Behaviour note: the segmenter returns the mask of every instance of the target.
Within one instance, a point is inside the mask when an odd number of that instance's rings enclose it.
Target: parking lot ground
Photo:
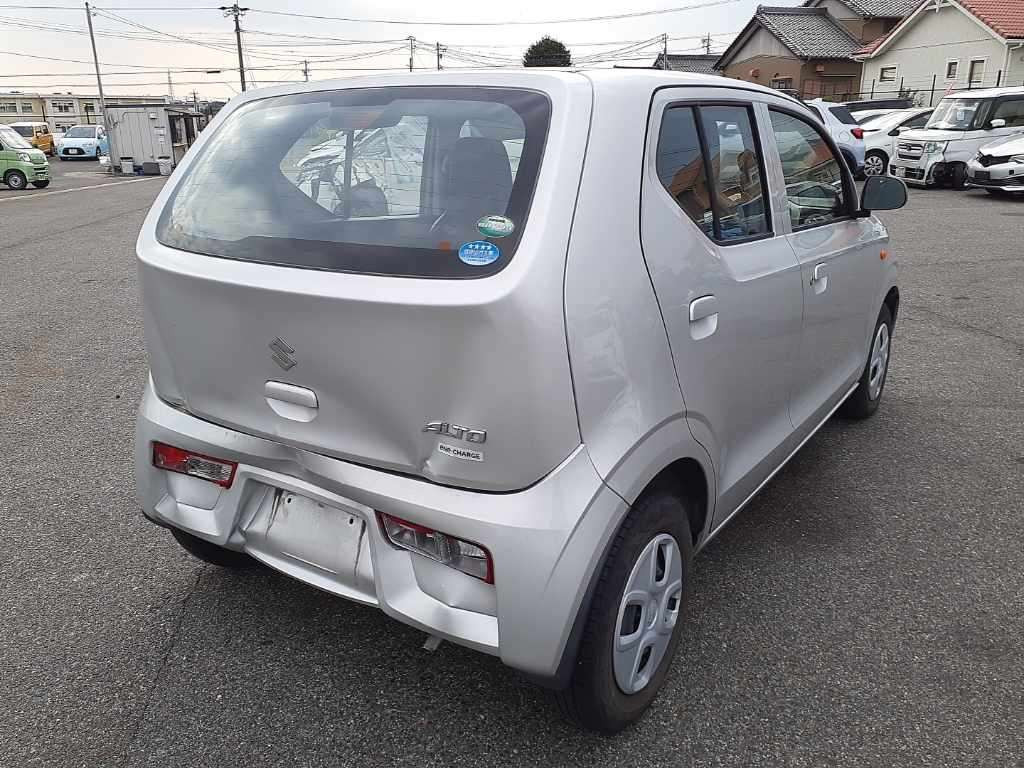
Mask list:
[[[51,182],[45,189],[38,189],[30,185],[26,190],[20,191],[11,190],[6,185],[0,184],[0,202],[8,200],[19,200],[44,194],[51,195],[56,192],[63,192],[76,189],[83,189],[112,184],[124,184],[125,182],[150,181],[160,177],[130,177],[114,176],[110,171],[108,166],[103,166],[97,161],[93,159],[60,160],[54,156],[49,159]]]
[[[901,268],[902,301],[885,401],[873,419],[860,423],[830,422],[696,560],[696,590],[679,655],[656,705],[637,727],[612,739],[579,732],[561,721],[543,693],[493,659],[446,643],[432,654],[421,649],[424,634],[263,568],[229,573],[190,559],[164,531],[142,520],[133,495],[131,448],[135,409],[146,375],[132,244],[160,180],[0,205],[0,365],[0,521],[0,765],[9,766],[490,766],[975,766],[1021,766],[1024,738],[1024,201],[993,199],[981,192],[913,191],[907,208],[884,215]]]

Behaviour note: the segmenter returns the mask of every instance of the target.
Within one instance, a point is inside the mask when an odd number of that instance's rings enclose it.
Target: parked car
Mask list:
[[[865,157],[865,147],[863,139],[863,131],[858,122],[845,105],[825,101],[821,99],[816,99],[805,102],[819,117],[823,124],[828,128],[833,139],[839,147],[848,165],[855,175],[860,175],[863,169]]]
[[[975,90],[948,95],[941,100],[924,128],[902,132],[896,143],[896,155],[890,163],[890,174],[917,186],[948,185],[961,190],[967,182],[967,165],[981,147],[994,141],[1024,130],[1024,87]]]
[[[975,157],[968,162],[968,186],[982,188],[991,194],[996,195],[1015,193],[1024,193],[1024,130],[1022,132],[983,146]]]
[[[668,72],[606,69],[589,72],[523,71],[375,76],[246,92],[228,103],[183,160],[146,217],[137,245],[150,372],[136,422],[135,467],[141,510],[197,558],[228,568],[256,560],[335,595],[373,606],[431,635],[488,653],[557,691],[564,708],[588,728],[615,732],[641,717],[665,679],[685,621],[694,557],[835,411],[859,419],[876,413],[885,384],[899,296],[885,228],[869,211],[903,206],[906,186],[888,176],[868,179],[860,196],[837,144],[810,109],[768,88],[718,77]],[[356,209],[353,191],[370,183],[380,194],[372,208]]]
[[[867,176],[888,174],[889,160],[895,155],[895,140],[903,131],[925,126],[933,110],[929,108],[914,108],[912,109],[891,111],[866,120],[862,124],[865,146],[865,159],[864,172]]]
[[[65,134],[61,140],[57,155],[62,160],[68,159],[89,158],[97,159],[103,154],[108,154],[109,146],[105,128],[100,125],[78,125],[70,128]]]
[[[0,180],[10,188],[16,190],[25,189],[29,183],[38,188],[46,188],[49,184],[49,166],[43,151],[35,148],[28,140],[10,126],[0,124]]]
[[[53,155],[55,150],[55,145],[54,140],[47,123],[43,122],[17,122],[9,125],[12,129],[24,138],[29,141],[32,147],[39,149],[48,155]]]

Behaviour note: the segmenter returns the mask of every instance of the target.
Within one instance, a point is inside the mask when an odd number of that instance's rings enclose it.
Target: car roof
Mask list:
[[[13,123],[7,124],[13,126],[33,126],[48,125],[44,122],[38,121],[19,121]]]
[[[1006,87],[968,90],[949,94],[943,97],[943,99],[965,98],[989,98],[1007,95],[1024,95],[1024,87],[1020,86],[1014,87]]]

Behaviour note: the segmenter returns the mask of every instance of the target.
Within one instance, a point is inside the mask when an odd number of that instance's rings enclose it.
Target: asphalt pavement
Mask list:
[[[980,192],[912,191],[908,208],[884,215],[902,271],[902,303],[885,399],[874,419],[860,423],[830,422],[696,561],[696,593],[679,656],[655,706],[638,726],[614,738],[596,737],[565,725],[544,694],[494,659],[446,643],[433,653],[422,650],[424,634],[261,567],[235,573],[200,564],[139,514],[134,497],[130,454],[135,410],[146,375],[133,251],[136,233],[163,181],[157,179],[19,200],[0,191],[0,605],[0,766],[473,766],[956,766],[1021,766],[1024,730],[1024,202],[993,199]],[[89,184],[69,175],[47,192]]]

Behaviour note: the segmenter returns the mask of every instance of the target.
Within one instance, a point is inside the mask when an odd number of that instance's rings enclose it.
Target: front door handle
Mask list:
[[[814,266],[812,278],[810,285],[814,290],[815,294],[820,294],[827,290],[828,284],[827,263],[819,263]]]
[[[713,295],[706,295],[693,300],[689,303],[689,320],[691,337],[695,340],[700,340],[708,337],[716,332],[718,321],[718,299]]]

